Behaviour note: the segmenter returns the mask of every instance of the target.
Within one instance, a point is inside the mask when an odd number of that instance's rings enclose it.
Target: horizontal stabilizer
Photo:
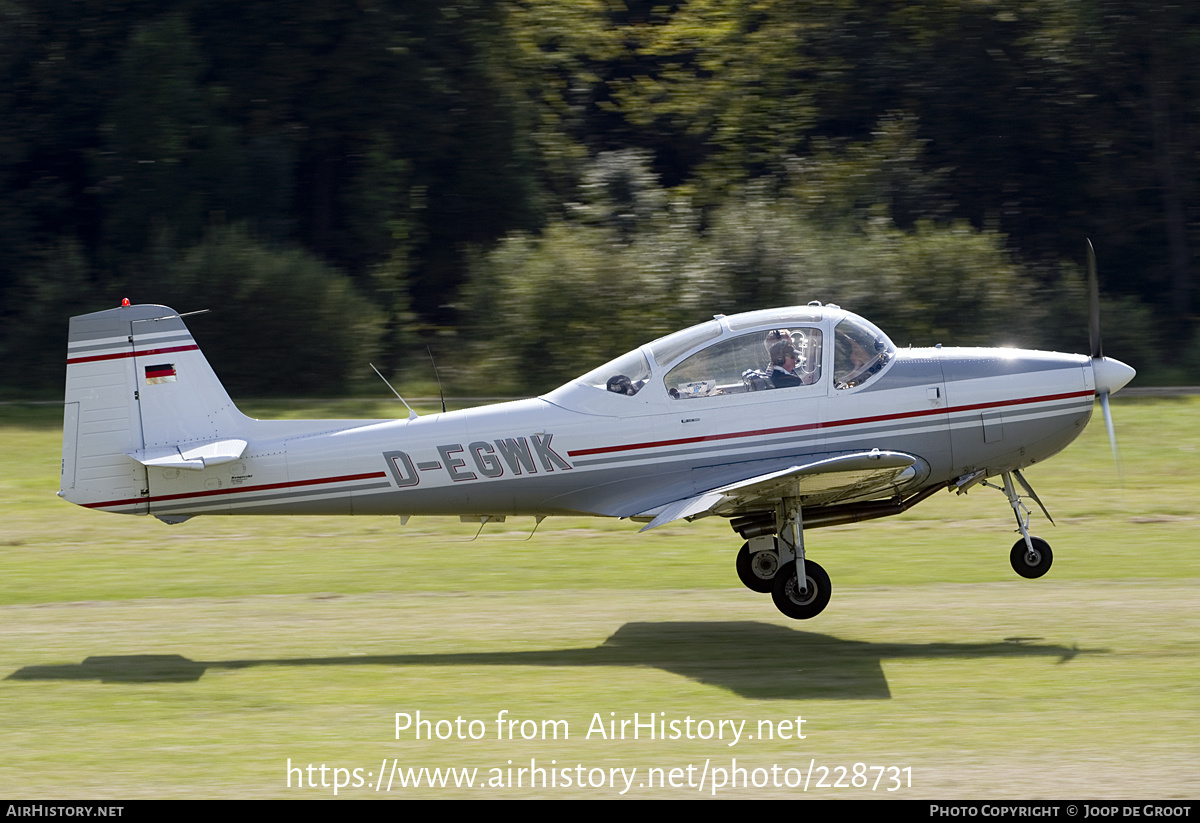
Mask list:
[[[247,446],[247,441],[238,439],[226,439],[190,447],[185,450],[178,447],[159,447],[134,451],[126,453],[136,461],[146,466],[200,470],[212,466],[230,462],[241,458]]]

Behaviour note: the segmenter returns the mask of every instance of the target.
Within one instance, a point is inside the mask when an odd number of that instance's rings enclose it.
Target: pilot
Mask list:
[[[772,348],[779,342],[791,342],[792,338],[788,329],[772,329],[767,332],[766,336],[765,345],[769,354]]]
[[[767,332],[764,344],[767,354],[767,361],[760,374],[765,379],[770,372],[773,364],[771,352],[780,342],[791,343],[792,338],[789,329],[772,329]]]
[[[775,388],[793,387],[802,385],[803,381],[800,375],[796,371],[798,353],[791,343],[785,339],[777,342],[770,348],[771,368],[769,379]]]

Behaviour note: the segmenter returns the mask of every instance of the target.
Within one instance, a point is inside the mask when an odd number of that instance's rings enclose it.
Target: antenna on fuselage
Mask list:
[[[547,515],[536,515],[535,524],[533,529],[525,540],[528,541],[533,537],[541,523],[546,519]]]
[[[427,344],[427,353],[429,354],[439,386],[439,395],[441,400],[442,412],[446,413],[446,404],[438,370],[430,348]]]
[[[409,405],[375,366],[371,363],[368,363],[375,372],[388,387],[406,407],[409,411],[409,420],[415,419],[418,415]]]

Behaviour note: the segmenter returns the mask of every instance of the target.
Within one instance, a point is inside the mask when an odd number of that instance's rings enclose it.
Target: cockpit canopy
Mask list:
[[[772,390],[843,391],[866,384],[895,358],[895,347],[884,333],[865,319],[834,306],[812,305],[751,312],[727,317],[719,315],[710,321],[662,337],[585,374],[577,382],[615,394],[675,402]]]

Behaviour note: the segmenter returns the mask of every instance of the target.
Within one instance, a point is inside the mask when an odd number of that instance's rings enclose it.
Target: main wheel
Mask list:
[[[1053,559],[1053,555],[1049,544],[1043,539],[1031,536],[1030,540],[1034,552],[1030,552],[1023,537],[1015,543],[1010,553],[1010,563],[1017,574],[1025,578],[1032,579],[1041,577],[1050,569]]]
[[[814,562],[805,560],[806,585],[802,588],[797,585],[796,565],[793,560],[780,567],[774,579],[772,593],[774,603],[781,613],[795,619],[809,619],[821,613],[828,603],[831,595],[831,586],[829,576],[821,566]]]
[[[771,593],[773,586],[773,580],[778,570],[779,564],[779,556],[777,550],[763,550],[751,553],[748,541],[742,547],[737,556],[736,566],[739,579],[748,589],[760,593]]]

